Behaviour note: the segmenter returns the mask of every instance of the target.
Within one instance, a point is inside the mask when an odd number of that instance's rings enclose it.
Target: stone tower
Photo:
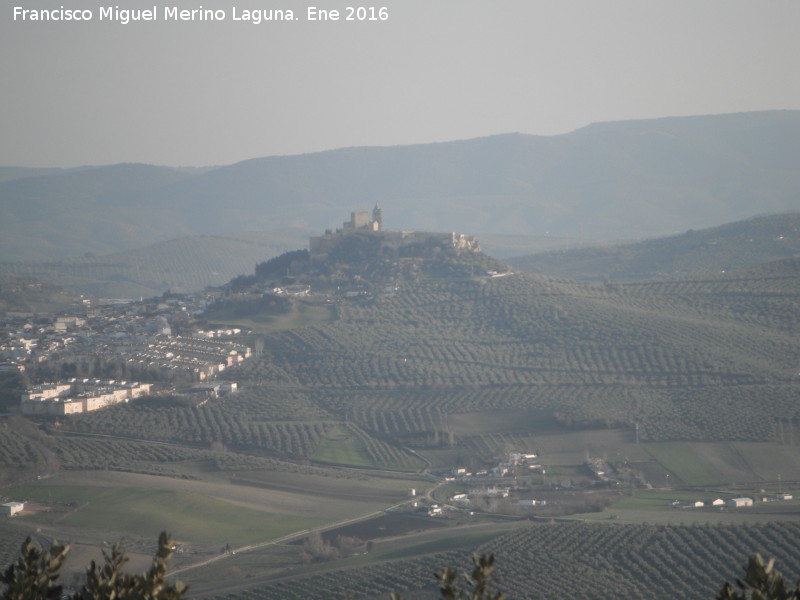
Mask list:
[[[377,202],[373,209],[372,214],[372,218],[373,226],[374,230],[378,231],[382,230],[382,217],[381,208]]]

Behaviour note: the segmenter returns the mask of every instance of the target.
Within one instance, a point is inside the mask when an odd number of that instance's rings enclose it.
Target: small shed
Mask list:
[[[7,502],[7,503],[0,505],[0,513],[5,515],[12,516],[20,512],[24,509],[24,502]]]
[[[742,507],[748,507],[753,505],[753,499],[748,497],[739,497],[737,498],[733,498],[728,501],[728,505],[735,508]]]

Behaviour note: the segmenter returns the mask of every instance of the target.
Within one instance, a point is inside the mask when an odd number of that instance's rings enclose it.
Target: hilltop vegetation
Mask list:
[[[286,283],[304,284],[316,292],[334,289],[361,290],[378,293],[388,286],[419,282],[424,279],[459,280],[509,272],[506,264],[481,252],[478,247],[469,250],[454,248],[449,234],[417,234],[419,239],[396,247],[386,241],[382,233],[359,232],[343,236],[327,253],[314,257],[306,250],[295,250],[256,265],[254,275],[237,277],[229,286],[238,289],[254,285],[261,290],[264,285],[276,287]]]

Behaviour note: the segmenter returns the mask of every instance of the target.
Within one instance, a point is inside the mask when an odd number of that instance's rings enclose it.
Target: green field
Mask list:
[[[489,541],[508,531],[514,525],[491,524],[485,527],[447,530],[437,533],[435,540],[425,541],[419,541],[412,538],[406,541],[381,544],[377,544],[373,560],[390,560],[413,557],[442,552],[446,552],[461,548],[473,548]]]
[[[267,508],[260,510],[205,496],[177,491],[136,488],[88,488],[63,486],[33,487],[29,486],[13,490],[15,496],[27,498],[46,504],[53,502],[76,504],[65,512],[47,512],[31,517],[34,521],[71,527],[108,530],[123,534],[147,535],[155,539],[160,531],[167,530],[178,540],[238,544],[249,544],[281,536],[294,531],[323,524],[326,519],[272,512]]]
[[[377,466],[371,459],[366,449],[363,441],[353,434],[347,426],[339,424],[330,429],[312,457],[314,461],[324,463],[365,467],[373,467]]]
[[[700,486],[723,485],[728,482],[718,470],[708,463],[704,455],[697,451],[693,444],[677,443],[655,443],[647,444],[647,451],[666,469],[677,477],[680,481],[673,481],[672,486],[681,483],[688,486]]]
[[[242,317],[236,316],[223,310],[207,313],[207,319],[213,323],[218,322],[230,327],[235,326],[249,329],[258,334],[265,334],[313,325],[320,325],[334,321],[335,316],[335,307],[321,304],[316,304],[301,301],[292,303],[291,311],[283,314],[267,315],[267,314]]]
[[[760,479],[770,483],[774,487],[776,481],[781,478],[785,481],[800,481],[800,448],[796,445],[788,445],[772,443],[732,442],[731,447],[752,472],[758,475]]]

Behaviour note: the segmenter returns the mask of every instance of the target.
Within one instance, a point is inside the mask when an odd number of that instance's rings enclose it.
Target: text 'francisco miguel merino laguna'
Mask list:
[[[229,20],[247,22],[254,24],[273,21],[293,21],[302,18],[290,9],[241,9],[234,6],[229,9],[206,9],[201,6],[195,9],[182,9],[176,6],[167,6],[142,9],[120,8],[116,6],[99,7],[99,9],[74,9],[62,7],[53,9],[35,9],[13,6],[13,21],[48,21],[57,22],[97,20],[117,22],[121,24],[143,21],[222,21]],[[323,9],[310,5],[306,10],[305,19],[311,21],[388,21],[388,11],[387,7],[359,6],[348,6],[341,10]]]

